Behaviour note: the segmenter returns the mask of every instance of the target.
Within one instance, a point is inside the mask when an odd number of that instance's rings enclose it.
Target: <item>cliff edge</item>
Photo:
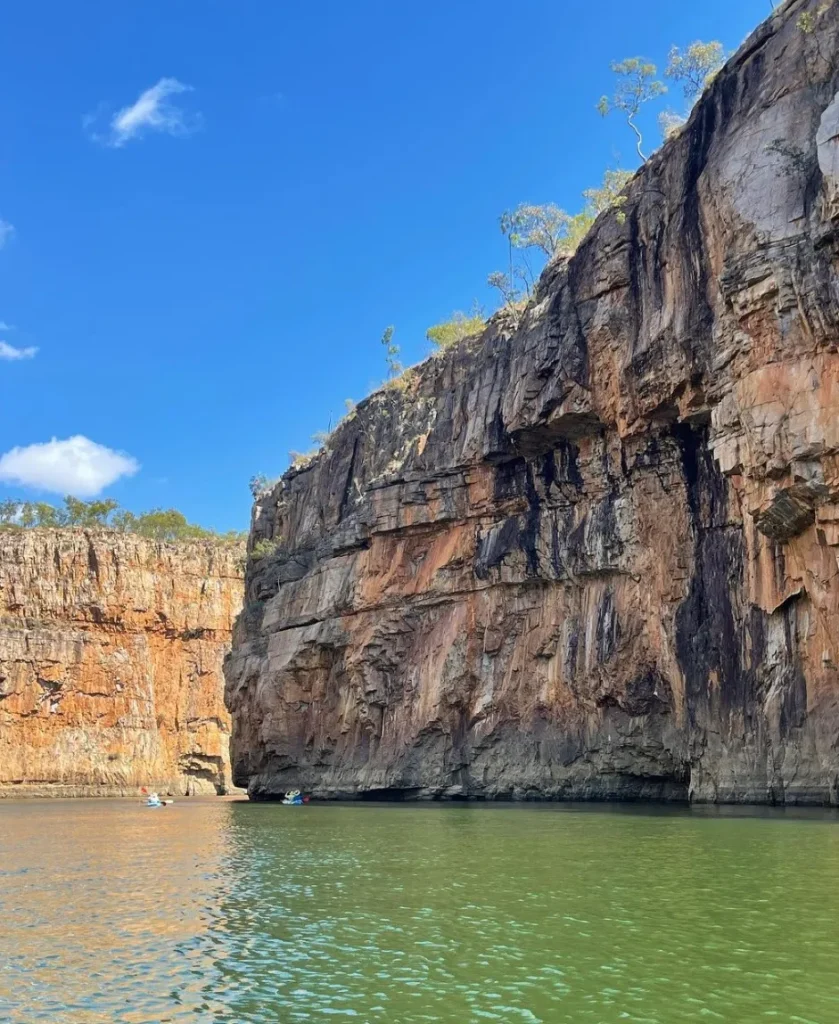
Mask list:
[[[209,542],[158,543],[130,534],[72,529],[37,529],[0,531],[0,796],[135,794],[141,784],[180,794],[224,792],[230,783],[229,717],[223,704],[222,662],[242,599],[242,550]]]
[[[839,804],[839,78],[839,4],[789,0],[745,42],[707,89],[685,128],[646,163],[630,184],[623,209],[602,215],[571,261],[549,265],[518,328],[498,314],[482,336],[426,361],[398,387],[385,388],[362,403],[310,465],[290,472],[255,504],[250,544],[273,538],[277,551],[253,561],[226,671],[226,696],[233,718],[233,777],[256,798],[269,798],[294,785],[325,797],[646,798]],[[804,12],[813,14],[815,30],[800,27]]]

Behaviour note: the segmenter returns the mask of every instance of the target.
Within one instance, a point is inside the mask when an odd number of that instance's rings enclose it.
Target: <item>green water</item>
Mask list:
[[[739,816],[605,807],[317,806],[302,808],[217,802],[182,802],[158,812],[127,802],[0,803],[0,1022],[90,1024],[170,1022],[323,1022],[351,1018],[361,1022],[656,1022],[838,1022],[839,1010],[839,819],[828,814]]]

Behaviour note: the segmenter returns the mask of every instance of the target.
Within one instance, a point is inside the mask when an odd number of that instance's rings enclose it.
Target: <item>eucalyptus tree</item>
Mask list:
[[[656,77],[658,73],[656,65],[640,57],[634,57],[611,63],[611,69],[617,78],[614,94],[611,98],[605,95],[600,99],[597,109],[604,117],[614,110],[622,113],[636,137],[636,147],[640,160],[645,161],[646,157],[642,149],[643,137],[636,120],[644,103],[648,102],[666,93],[667,87]]]

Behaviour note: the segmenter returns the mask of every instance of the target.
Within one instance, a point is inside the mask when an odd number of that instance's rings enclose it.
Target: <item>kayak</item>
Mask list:
[[[299,790],[293,790],[287,792],[281,803],[285,805],[299,806],[308,803],[308,797],[304,797]]]
[[[173,804],[175,800],[161,800],[157,794],[154,793],[150,795],[146,801],[145,806],[151,808],[158,808]]]

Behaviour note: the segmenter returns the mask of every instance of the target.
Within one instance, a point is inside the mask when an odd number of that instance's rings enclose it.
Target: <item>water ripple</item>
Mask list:
[[[834,818],[744,817],[570,808],[315,806],[299,809],[220,802],[182,802],[158,812],[127,802],[0,803],[0,1020],[14,1024],[115,1024],[265,1024],[352,1020],[372,1024],[501,1022],[627,1024],[802,1022],[830,1024],[839,1019],[839,979],[836,972],[839,829]]]

